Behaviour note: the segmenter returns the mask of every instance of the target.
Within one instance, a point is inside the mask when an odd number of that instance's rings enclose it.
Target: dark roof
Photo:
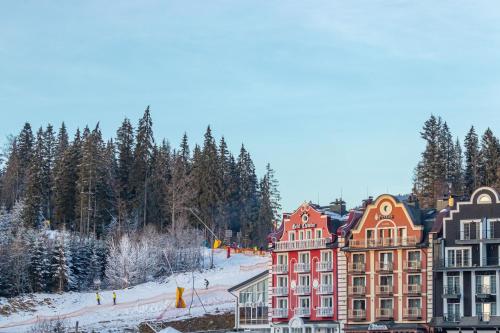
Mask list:
[[[228,289],[229,292],[239,289],[247,285],[249,285],[263,277],[268,275],[270,271],[266,270],[257,275],[250,278]]]

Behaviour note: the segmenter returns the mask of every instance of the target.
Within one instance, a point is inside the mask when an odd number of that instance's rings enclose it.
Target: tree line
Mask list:
[[[187,133],[183,136],[179,148],[172,148],[165,139],[157,143],[154,138],[151,115],[149,106],[135,128],[129,119],[124,119],[114,139],[104,141],[99,124],[92,129],[87,126],[81,131],[77,129],[71,140],[64,122],[57,132],[50,124],[33,132],[30,123],[26,123],[18,135],[11,138],[0,176],[0,204],[9,213],[17,203],[22,202],[22,220],[26,228],[37,228],[50,221],[50,229],[63,229],[87,235],[92,234],[99,238],[113,232],[128,233],[152,225],[161,231],[187,223],[197,226],[199,218],[221,238],[226,229],[241,233],[241,239],[248,245],[262,245],[275,220],[279,218],[280,198],[276,176],[268,163],[264,177],[258,178],[250,154],[243,144],[237,157],[230,152],[223,136],[217,144],[209,125],[206,131],[203,144],[190,149]]]
[[[465,135],[462,145],[458,137],[454,140],[447,122],[440,118],[433,115],[425,122],[420,135],[427,143],[414,172],[414,191],[422,207],[434,207],[438,199],[446,198],[449,194],[459,197],[468,197],[477,188],[481,186],[491,186],[500,188],[500,145],[499,140],[490,128],[486,129],[480,139],[473,125]]]

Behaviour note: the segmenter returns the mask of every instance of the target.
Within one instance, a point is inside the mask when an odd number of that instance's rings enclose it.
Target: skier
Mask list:
[[[101,295],[100,297],[99,292],[96,292],[96,296],[97,304],[98,305],[102,304],[100,303],[101,299]]]
[[[112,294],[113,300],[113,305],[116,305],[116,293],[117,292],[113,291],[113,296]]]
[[[209,282],[206,278],[204,279],[205,285],[205,289],[208,289],[209,283]]]

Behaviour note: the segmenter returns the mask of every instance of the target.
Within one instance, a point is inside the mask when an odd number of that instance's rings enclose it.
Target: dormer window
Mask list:
[[[479,204],[490,204],[492,203],[492,199],[490,195],[486,194],[482,194],[478,197],[477,202]]]
[[[295,241],[295,232],[289,232],[289,240],[291,241]]]

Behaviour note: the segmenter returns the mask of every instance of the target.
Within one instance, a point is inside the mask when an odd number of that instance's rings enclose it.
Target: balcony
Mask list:
[[[415,294],[420,294],[422,289],[420,284],[408,284],[410,285],[405,285],[404,292],[407,294],[412,294],[417,295]]]
[[[275,318],[288,318],[288,308],[273,308],[272,311],[272,317]]]
[[[275,274],[287,274],[288,272],[288,265],[286,264],[277,264],[272,266],[272,273]]]
[[[296,316],[301,317],[309,317],[311,313],[311,309],[308,307],[297,307],[299,308],[295,308],[294,312]]]
[[[373,239],[355,239],[349,241],[349,247],[356,248],[372,248],[389,247],[410,246],[414,246],[418,244],[418,239],[415,237],[405,237],[401,238],[391,237],[393,238]]]
[[[333,264],[330,260],[329,262],[318,262],[316,265],[316,270],[319,272],[332,271],[333,269]]]
[[[446,298],[460,298],[461,294],[460,286],[456,285],[451,285],[449,286],[444,286],[443,291],[443,297]]]
[[[410,261],[406,261],[404,264],[404,269],[407,271],[417,271],[421,270],[422,263],[421,262],[421,261],[412,260]]]
[[[310,286],[307,286],[299,285],[295,287],[294,291],[296,295],[309,295],[311,291],[311,290]]]
[[[317,290],[317,294],[332,294],[333,292],[333,285],[323,285],[323,284],[319,286]]]
[[[365,321],[366,319],[366,310],[364,309],[354,309],[349,312],[349,319],[353,321]]]
[[[326,248],[327,244],[331,242],[331,238],[318,238],[316,239],[299,240],[291,241],[280,241],[275,243],[275,247],[274,251],[277,252],[283,251],[302,250],[321,248]]]
[[[365,263],[359,262],[348,263],[348,272],[355,273],[365,273]]]
[[[487,285],[477,285],[476,288],[476,296],[480,298],[486,298],[490,296],[491,295],[495,295],[496,293],[496,288],[495,286]]]
[[[479,312],[481,313],[477,313],[477,314],[479,321],[484,322],[489,322],[491,319],[491,314],[488,312]]]
[[[449,322],[460,322],[461,318],[461,315],[458,313],[445,313],[443,317],[444,321]]]
[[[299,273],[305,273],[310,272],[310,263],[297,263],[295,264],[294,265],[294,272]]]
[[[393,270],[393,262],[379,262],[377,266],[377,270],[379,271],[388,272],[392,272]]]
[[[289,292],[288,287],[273,287],[272,290],[272,295],[275,296],[287,296]]]
[[[366,293],[366,287],[361,285],[357,286],[356,285],[354,286],[349,286],[348,290],[348,294],[351,295],[355,296],[358,295],[365,295]]]
[[[316,308],[316,316],[319,317],[332,317],[333,315],[333,308],[331,307],[320,307]]]
[[[472,267],[472,262],[471,258],[466,257],[461,260],[462,261],[452,260],[448,259],[448,260],[441,259],[437,264],[438,268],[465,268]]]
[[[393,293],[393,285],[380,285],[376,287],[377,294],[379,294],[388,295]]]
[[[393,315],[394,309],[390,308],[378,308],[380,309],[376,309],[376,317],[379,319],[383,320],[392,319],[393,317]]]
[[[500,261],[498,257],[494,257],[490,256],[491,257],[482,258],[481,266],[485,267],[490,266],[500,266]]]
[[[457,243],[467,244],[471,244],[478,243],[481,241],[488,243],[488,241],[498,241],[500,238],[500,232],[496,231],[495,228],[486,229],[481,232],[477,229],[474,228],[470,230],[464,230],[459,233],[459,239],[457,239]]]
[[[403,314],[404,318],[406,318],[410,320],[413,320],[422,318],[422,309],[420,308],[406,308],[408,309],[404,309]]]

